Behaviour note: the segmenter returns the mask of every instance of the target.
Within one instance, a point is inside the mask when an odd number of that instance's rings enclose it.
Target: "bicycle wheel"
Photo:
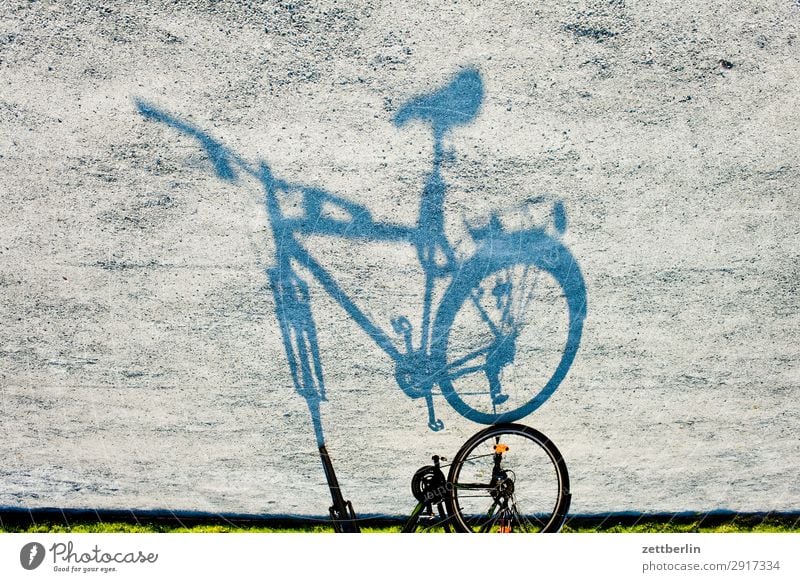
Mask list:
[[[570,504],[569,480],[566,465],[560,453],[550,440],[537,430],[518,424],[502,424],[487,428],[470,438],[457,453],[449,471],[447,509],[455,529],[461,532],[484,533],[546,533],[559,531],[563,524]]]
[[[459,270],[445,293],[434,323],[432,353],[438,372],[437,380],[445,397],[454,409],[471,420],[485,424],[515,421],[534,411],[552,394],[562,381],[573,361],[580,342],[586,310],[586,292],[580,269],[569,251],[559,242],[540,230],[511,233],[486,245]]]

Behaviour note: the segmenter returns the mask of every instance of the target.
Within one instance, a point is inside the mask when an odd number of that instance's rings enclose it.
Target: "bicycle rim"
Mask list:
[[[479,433],[466,442],[453,461],[448,479],[449,486],[448,509],[456,529],[463,532],[482,533],[544,533],[558,531],[563,524],[570,503],[569,480],[566,465],[558,450],[546,437],[534,429],[520,425],[509,424],[494,426]]]

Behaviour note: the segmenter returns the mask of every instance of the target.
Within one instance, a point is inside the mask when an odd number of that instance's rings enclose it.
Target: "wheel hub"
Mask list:
[[[500,507],[504,509],[508,507],[509,502],[512,498],[514,493],[514,482],[513,480],[506,471],[501,471],[498,477],[498,481],[491,493],[492,498]]]

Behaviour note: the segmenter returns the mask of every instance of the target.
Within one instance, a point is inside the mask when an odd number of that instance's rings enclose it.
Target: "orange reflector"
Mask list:
[[[499,443],[494,445],[494,452],[500,454],[508,452],[509,448],[509,446],[504,444]]]

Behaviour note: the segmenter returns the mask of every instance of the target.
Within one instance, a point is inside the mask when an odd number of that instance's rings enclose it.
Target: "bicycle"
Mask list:
[[[436,455],[432,457],[433,464],[424,466],[417,470],[412,478],[411,491],[418,502],[401,531],[408,533],[423,529],[478,533],[550,533],[559,531],[565,522],[571,499],[568,471],[563,458],[553,443],[539,431],[524,425],[505,423],[488,427],[474,435],[464,443],[449,466],[448,477],[444,477],[441,462],[446,460]]]
[[[393,121],[399,128],[416,120],[429,124],[433,133],[433,164],[421,196],[418,223],[414,226],[375,221],[366,207],[326,191],[277,179],[265,161],[253,165],[199,129],[139,100],[136,104],[140,113],[197,139],[205,149],[219,178],[236,181],[238,170],[259,180],[264,190],[267,213],[276,247],[274,265],[267,270],[275,302],[276,314],[295,390],[307,400],[323,466],[334,503],[330,513],[335,523],[355,523],[352,505],[343,499],[324,440],[319,403],[327,398],[316,328],[308,285],[294,265],[302,266],[395,364],[395,380],[402,391],[412,399],[425,399],[430,430],[439,431],[445,427],[434,411],[434,387],[438,386],[444,399],[462,416],[482,424],[511,423],[531,413],[552,394],[564,378],[577,353],[586,312],[586,289],[579,266],[567,248],[543,226],[507,231],[495,213],[482,228],[466,225],[476,249],[467,259],[458,257],[444,230],[445,183],[440,169],[448,156],[443,140],[452,128],[472,122],[483,100],[483,83],[476,69],[465,69],[440,90],[412,100],[398,110]],[[415,343],[414,326],[404,314],[389,320],[400,348],[385,329],[365,313],[303,244],[300,237],[314,234],[342,239],[413,244],[425,276],[421,319]],[[545,347],[529,324],[529,310],[534,303],[550,311],[553,319],[535,329],[561,333],[558,339]],[[553,225],[557,235],[565,232],[566,218],[563,203],[553,205]],[[530,389],[530,377],[534,377],[542,359],[551,367],[537,392]],[[449,281],[434,315],[434,289],[438,281]],[[293,195],[300,197],[299,214],[281,205],[283,200]],[[451,501],[451,513],[457,510],[456,501]]]

